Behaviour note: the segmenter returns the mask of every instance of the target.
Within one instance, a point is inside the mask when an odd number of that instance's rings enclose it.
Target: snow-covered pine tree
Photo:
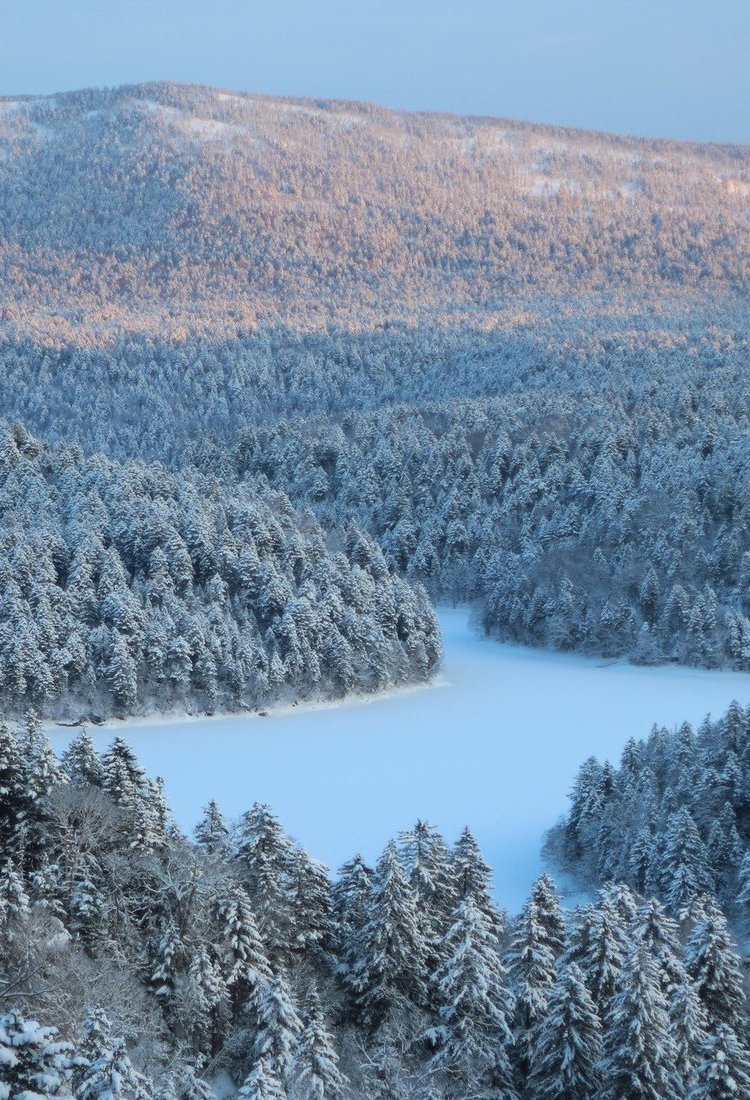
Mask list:
[[[218,895],[215,905],[217,932],[217,943],[223,976],[236,1013],[241,1007],[257,1008],[258,998],[272,976],[270,964],[260,937],[247,893],[242,886],[236,883],[227,883]]]
[[[343,979],[352,992],[359,1017],[369,1027],[375,1029],[393,1010],[423,1003],[426,992],[426,963],[427,947],[420,933],[415,896],[404,875],[396,845],[392,840],[387,846],[377,865],[374,877],[368,920],[357,939],[353,960]]]
[[[287,1100],[288,1095],[274,1069],[270,1058],[261,1056],[256,1062],[237,1094],[237,1100]]]
[[[215,855],[226,856],[230,850],[229,830],[226,824],[216,801],[210,800],[203,812],[203,816],[196,826],[194,832],[196,844],[210,854]]]
[[[295,952],[324,951],[330,947],[331,929],[331,884],[327,868],[321,862],[313,859],[303,848],[295,850],[290,886],[290,900],[291,936],[289,945]]]
[[[63,769],[71,781],[78,784],[86,784],[100,788],[104,782],[104,767],[88,730],[84,727],[76,736],[63,754],[61,762]]]
[[[373,872],[359,854],[352,859],[343,864],[331,888],[333,952],[336,958],[338,971],[343,974],[355,960],[357,940],[368,919],[368,911]]]
[[[441,962],[430,984],[436,991],[439,1024],[428,1033],[428,1039],[438,1047],[429,1064],[430,1070],[446,1079],[451,1096],[458,1100],[476,1095],[478,1090],[511,1098],[513,1094],[513,1072],[509,1051],[513,1041],[511,1027],[514,1005],[507,974],[498,953],[496,937],[487,917],[470,895],[459,903],[452,916],[451,925],[440,944]]]
[[[686,1095],[688,1100],[735,1100],[750,1096],[750,1052],[727,1023],[720,1023],[705,1039],[701,1057],[694,1069]]]
[[[263,1062],[273,1079],[286,1087],[290,1080],[294,1054],[301,1029],[301,1022],[289,987],[282,974],[277,974],[263,989],[258,1001],[255,1017],[256,1026],[252,1050],[252,1060],[254,1064]]]
[[[661,861],[661,887],[666,903],[672,912],[680,918],[684,915],[693,899],[701,894],[714,892],[714,883],[707,862],[706,850],[694,821],[688,809],[684,807],[675,812],[669,819]]]
[[[59,1041],[57,1029],[53,1027],[43,1027],[34,1019],[25,1019],[16,1009],[0,1017],[0,1100],[36,1100],[41,1097],[57,1097],[61,1100],[72,1100],[70,1085],[73,1049],[71,1044]]]
[[[532,893],[514,925],[506,958],[506,962],[515,999],[514,1030],[518,1062],[523,1075],[528,1072],[533,1054],[532,1041],[534,1030],[546,1016],[548,1009],[548,1000],[555,981],[555,955],[558,943],[543,921],[544,914]]]
[[[337,1100],[344,1095],[346,1080],[339,1068],[339,1059],[335,1049],[332,1036],[327,1026],[316,990],[311,989],[306,997],[302,1019],[303,1025],[295,1051],[290,1074],[290,1097],[294,1100]]]
[[[669,993],[668,1007],[670,1024],[670,1034],[675,1048],[675,1066],[679,1079],[684,1083],[690,1082],[697,1064],[702,1059],[707,1038],[708,1021],[705,1011],[692,982],[685,973],[684,980],[674,986]]]
[[[681,1090],[676,1071],[676,1051],[670,1034],[667,1004],[661,986],[658,968],[644,945],[635,945],[627,958],[620,987],[604,1022],[604,1057],[600,1066],[603,1081],[600,1093],[601,1100],[621,1100],[625,1097],[641,1100],[678,1100]]]
[[[559,959],[557,964],[555,982],[549,996],[547,1015],[537,1024],[532,1038],[531,1071],[529,1086],[535,1100],[559,1100],[567,1097],[590,1100],[597,1096],[601,1080],[599,1064],[603,1053],[601,1023],[596,1006],[587,989],[582,972],[576,964]]]
[[[11,859],[6,859],[0,868],[0,939],[10,944],[20,933],[30,912],[30,901],[21,876]]]
[[[453,910],[458,900],[454,887],[455,865],[448,847],[439,831],[426,822],[418,820],[413,829],[403,832],[399,838],[404,868],[417,897],[418,911],[422,934],[430,949],[430,967],[435,970],[440,960],[434,956],[434,948],[448,930]]]
[[[685,965],[706,1012],[711,1028],[720,1022],[726,1024],[740,1035],[746,1025],[746,1014],[741,962],[736,952],[734,943],[728,929],[726,920],[716,904],[709,898],[703,900],[703,919],[699,919],[689,937],[685,951]]]
[[[77,1085],[75,1094],[76,1100],[152,1100],[152,1091],[149,1081],[135,1070],[127,1054],[124,1042],[120,1037],[110,1040],[103,1048],[100,1054],[83,1072]]]
[[[292,918],[290,892],[290,881],[294,867],[294,853],[291,842],[284,832],[277,818],[266,804],[256,803],[249,811],[242,815],[237,831],[233,858],[240,876],[249,894],[261,937],[272,961],[283,958],[288,951]]]
[[[201,1054],[213,1054],[221,1043],[229,1017],[229,994],[222,975],[204,945],[195,952],[186,975],[179,984],[175,999],[177,1011],[182,1024],[196,1051]]]

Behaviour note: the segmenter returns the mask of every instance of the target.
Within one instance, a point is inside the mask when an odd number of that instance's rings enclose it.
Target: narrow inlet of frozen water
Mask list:
[[[434,823],[451,842],[467,823],[475,833],[494,872],[497,901],[512,911],[519,909],[542,865],[539,853],[544,833],[566,808],[567,794],[579,765],[590,755],[616,760],[629,736],[646,737],[654,722],[672,727],[686,720],[697,723],[709,712],[717,718],[735,697],[745,706],[750,700],[750,674],[665,666],[647,668],[501,644],[474,634],[465,608],[439,610],[446,656],[437,686],[339,706],[283,710],[262,718],[255,716],[122,723],[91,731],[100,749],[119,731],[130,741],[149,774],[163,776],[168,800],[181,827],[191,831],[208,799],[215,798],[228,818],[235,818],[255,801],[270,802],[289,833],[334,870],[357,851],[373,862],[389,839],[420,817]],[[70,740],[73,730],[52,730],[53,743],[60,752]]]

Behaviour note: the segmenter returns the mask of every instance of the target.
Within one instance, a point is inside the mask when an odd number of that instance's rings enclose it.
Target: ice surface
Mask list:
[[[750,701],[750,674],[671,667],[646,668],[500,644],[474,635],[465,608],[440,611],[445,648],[443,681],[432,687],[338,707],[295,709],[256,716],[119,724],[150,774],[164,776],[168,799],[182,827],[191,829],[208,799],[214,796],[227,816],[234,818],[258,799],[271,804],[293,836],[334,869],[357,851],[373,861],[391,836],[420,818],[430,820],[452,841],[466,823],[472,828],[493,868],[498,902],[517,911],[541,868],[540,850],[543,834],[566,808],[566,795],[579,765],[589,754],[616,759],[628,736],[646,736],[655,721],[672,727],[686,719],[697,723],[709,712],[718,717],[734,697],[745,705]],[[105,747],[114,735],[112,727],[91,732],[100,747]],[[71,730],[51,732],[58,751],[70,741]]]

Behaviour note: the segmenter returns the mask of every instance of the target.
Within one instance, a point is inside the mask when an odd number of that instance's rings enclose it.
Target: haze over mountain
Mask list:
[[[334,325],[359,330],[396,322],[443,327],[508,328],[561,316],[683,316],[698,307],[723,310],[746,298],[750,274],[750,148],[627,138],[499,120],[394,112],[367,104],[285,99],[163,83],[0,102],[0,334],[54,344],[106,343],[123,331],[177,339],[196,332],[226,339],[269,323],[305,332]]]

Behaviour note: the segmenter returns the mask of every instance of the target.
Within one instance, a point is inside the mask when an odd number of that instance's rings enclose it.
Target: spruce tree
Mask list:
[[[662,991],[657,967],[645,946],[636,944],[627,959],[620,988],[604,1023],[604,1057],[600,1066],[603,1082],[600,1094],[602,1100],[677,1100],[681,1092],[676,1072],[676,1053],[669,1029],[669,1020],[666,1000]]]
[[[217,803],[212,799],[205,808],[202,819],[196,826],[194,832],[196,843],[207,852],[213,855],[226,856],[230,850],[229,832]]]
[[[514,1004],[507,974],[497,951],[496,939],[487,917],[470,896],[460,902],[452,915],[451,924],[440,945],[441,962],[431,984],[436,991],[439,1024],[428,1034],[437,1049],[430,1062],[430,1070],[446,1076],[452,1096],[457,1098],[475,1095],[478,1089],[498,1089],[509,1097],[513,1091],[513,1075],[509,1052],[513,1039],[511,1028]]]
[[[263,1062],[271,1074],[271,1079],[285,1086],[290,1078],[294,1054],[301,1029],[301,1023],[289,988],[283,976],[278,973],[264,988],[258,1000],[255,1016],[256,1028],[252,1051],[253,1062]]]
[[[224,980],[229,991],[235,1011],[249,1004],[257,1006],[257,1000],[262,990],[271,978],[271,968],[259,934],[249,899],[245,891],[239,884],[228,883],[219,896],[215,904],[217,927],[217,940]]]
[[[507,965],[516,1002],[514,1018],[517,1055],[522,1074],[528,1072],[533,1054],[532,1041],[534,1030],[547,1015],[549,998],[555,981],[555,952],[558,940],[551,938],[538,902],[532,893],[515,924],[507,956]]]
[[[34,1019],[25,1019],[16,1009],[0,1017],[0,1097],[6,1100],[36,1100],[40,1097],[59,1097],[63,1100],[71,1100],[69,1084],[73,1065],[73,1049],[70,1043],[58,1041],[56,1028],[42,1026]]]
[[[531,1043],[532,1048],[530,1086],[532,1095],[539,1100],[557,1100],[564,1097],[573,1097],[588,1100],[597,1096],[601,1080],[599,1065],[602,1055],[602,1027],[596,1006],[587,989],[580,968],[574,963],[561,960],[557,963],[555,983],[550,994],[547,1015],[536,1025]]]
[[[426,946],[420,933],[414,892],[405,878],[395,843],[390,841],[379,861],[374,876],[368,920],[357,939],[354,959],[345,977],[346,984],[352,991],[359,1016],[367,1026],[375,1028],[396,1008],[423,1003],[426,993]]]
[[[262,939],[272,960],[284,958],[289,948],[292,918],[290,892],[290,883],[294,867],[294,854],[291,843],[268,805],[256,804],[240,818],[233,858],[240,876],[248,891]]]
[[[274,1069],[270,1058],[262,1056],[256,1062],[237,1094],[238,1100],[287,1100],[287,1093]]]
[[[698,921],[689,937],[685,952],[685,964],[712,1026],[717,1023],[725,1023],[737,1033],[742,1033],[745,1026],[745,997],[743,986],[742,967],[724,917],[716,905],[708,901],[704,906],[704,917]]]
[[[688,1100],[734,1100],[750,1096],[750,1052],[727,1023],[720,1023],[705,1039],[701,1058],[695,1067],[687,1093]]]
[[[303,1017],[303,1027],[296,1046],[290,1074],[290,1096],[295,1100],[338,1100],[343,1096],[346,1080],[339,1068],[339,1059],[333,1044],[333,1040],[325,1021],[317,993],[311,989],[306,999]]]
[[[87,730],[83,728],[77,736],[73,739],[62,757],[61,763],[63,769],[71,781],[78,784],[86,784],[100,788],[104,782],[104,768],[93,741]]]

